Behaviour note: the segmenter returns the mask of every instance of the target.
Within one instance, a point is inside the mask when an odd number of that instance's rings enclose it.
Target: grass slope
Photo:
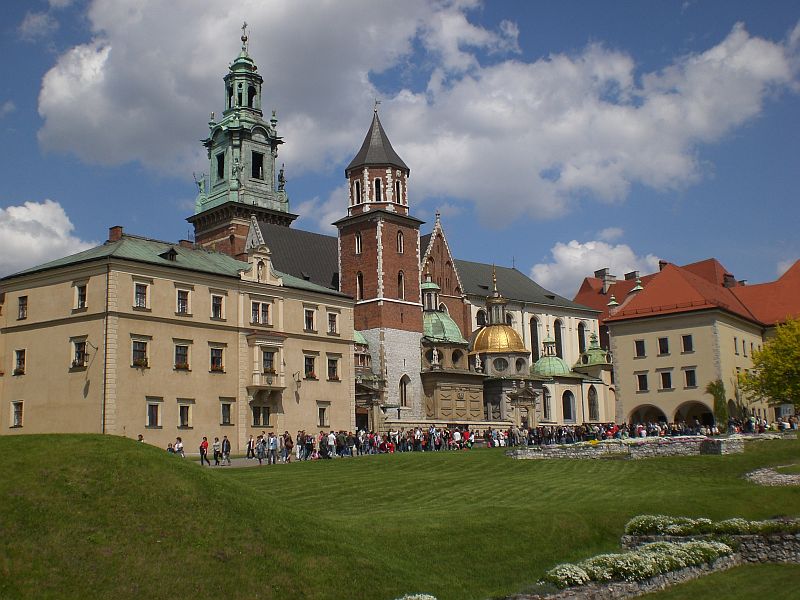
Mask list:
[[[218,596],[227,598],[365,598],[383,600],[422,590],[443,599],[487,597],[519,591],[554,564],[617,549],[625,521],[639,513],[661,513],[690,516],[763,518],[781,515],[800,515],[800,488],[761,488],[742,479],[740,475],[757,467],[797,462],[800,441],[777,441],[748,444],[746,454],[722,457],[682,457],[636,461],[513,461],[497,450],[434,454],[408,454],[235,470],[211,470],[126,439],[96,436],[17,436],[0,438],[0,452],[5,457],[0,474],[0,598],[142,597],[155,598]]]
[[[772,600],[793,600],[799,597],[798,582],[800,575],[800,565],[776,564],[756,564],[743,566],[714,574],[675,586],[661,592],[646,595],[641,598],[652,600],[693,600],[699,598],[740,598],[745,599],[768,598]]]

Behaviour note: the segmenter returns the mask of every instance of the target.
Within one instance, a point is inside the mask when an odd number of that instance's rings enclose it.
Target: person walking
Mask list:
[[[224,467],[227,463],[227,466],[231,466],[231,461],[230,457],[231,451],[231,444],[229,439],[224,435],[221,446],[222,458],[222,464]]]
[[[266,456],[266,440],[260,434],[255,445],[255,455],[258,460],[260,466],[263,464],[263,460]]]
[[[270,432],[268,442],[268,464],[277,464],[278,440],[274,433],[275,432]]]
[[[200,450],[201,466],[203,466],[204,462],[211,466],[211,464],[207,456],[208,454],[208,449],[209,445],[208,442],[207,437],[204,436],[200,445],[199,450]]]
[[[221,444],[219,438],[215,437],[212,445],[213,455],[215,462],[215,466],[220,466],[221,448]]]
[[[177,437],[175,443],[173,447],[174,453],[185,459],[185,453],[184,448],[181,437]]]
[[[247,460],[256,458],[255,451],[256,447],[256,443],[253,435],[251,435],[247,443],[247,452],[246,456]]]

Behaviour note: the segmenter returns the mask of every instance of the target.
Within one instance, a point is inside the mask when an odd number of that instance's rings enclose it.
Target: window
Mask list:
[[[398,288],[397,293],[397,297],[400,299],[404,299],[404,276],[403,271],[399,271],[397,278],[397,284]]]
[[[685,375],[685,386],[688,388],[693,388],[697,386],[696,377],[696,373],[695,369],[687,369],[684,371]]]
[[[304,356],[304,375],[306,379],[316,379],[315,366],[315,357],[311,356]]]
[[[584,323],[582,322],[578,324],[577,330],[578,342],[579,351],[581,354],[585,352],[586,348],[586,338],[585,331],[586,327]]]
[[[23,426],[23,401],[15,401],[11,403],[11,427],[19,428]]]
[[[210,370],[213,372],[224,372],[223,357],[223,348],[217,347],[211,347],[210,350]]]
[[[271,350],[262,349],[262,368],[264,373],[275,373],[275,352]]]
[[[304,325],[306,331],[315,331],[315,311],[312,309],[305,309],[304,314]]]
[[[148,346],[148,342],[144,340],[133,340],[132,345],[132,366],[143,368],[148,367],[148,357],[147,352]]]
[[[189,302],[189,290],[177,289],[176,309],[176,313],[180,315],[189,315],[190,311]]]
[[[225,157],[224,153],[216,154],[216,176],[217,180],[222,180],[225,176]]]
[[[643,392],[648,391],[648,379],[646,373],[641,373],[636,375],[637,379],[637,391]]]
[[[556,355],[560,358],[564,358],[563,354],[562,337],[562,323],[559,319],[554,322],[554,332]]]
[[[324,428],[329,426],[328,417],[328,406],[318,405],[318,427]]]
[[[73,359],[71,364],[72,368],[82,368],[86,367],[87,361],[86,344],[86,340],[75,340],[72,342],[73,348]]]
[[[328,313],[328,334],[338,334],[338,315],[335,313]]]
[[[375,196],[374,199],[375,202],[382,202],[382,181],[380,178],[376,178],[374,181]]]
[[[174,348],[174,368],[177,370],[189,370],[189,346],[184,344],[176,344]]]
[[[750,345],[750,349],[751,357],[754,353],[754,343],[751,342]]]
[[[20,296],[18,299],[18,320],[23,320],[27,318],[28,314],[28,296]]]
[[[220,406],[221,406],[221,410],[220,425],[232,425],[232,420],[231,416],[232,412],[232,402],[222,402]]]
[[[270,407],[266,406],[255,405],[252,406],[253,426],[256,427],[268,427],[270,419]]]
[[[505,358],[500,357],[493,360],[493,365],[495,370],[499,372],[505,371],[508,367],[509,363]]]
[[[143,309],[148,307],[147,298],[148,300],[148,285],[143,283],[136,283],[134,293],[134,307]]]
[[[397,234],[397,251],[400,255],[404,253],[404,236],[402,231],[398,231]]]
[[[669,355],[669,342],[667,337],[658,338],[659,355]]]
[[[401,183],[397,179],[394,183],[395,201],[397,203],[402,204]]]
[[[76,288],[75,309],[85,309],[87,306],[87,285],[77,285]]]
[[[484,327],[486,324],[486,315],[485,311],[481,310],[479,310],[476,315],[476,321],[477,327]]]
[[[595,422],[600,421],[599,412],[599,406],[597,394],[595,387],[591,386],[589,389],[588,394],[589,420]]]
[[[355,254],[358,254],[357,255],[362,253],[362,237],[360,232],[357,232],[355,236]]]
[[[734,351],[736,355],[739,355],[738,344],[738,338],[736,337],[733,338],[734,342]]]
[[[211,300],[211,319],[223,319],[223,296],[219,295],[212,295]]]
[[[543,390],[543,419],[547,421],[553,420],[552,419],[551,396],[550,395],[549,389],[545,387]]]
[[[354,198],[355,204],[362,204],[362,194],[361,183],[358,179],[354,183]]]
[[[328,380],[339,380],[338,369],[338,362],[339,362],[337,358],[327,358],[327,372]]]
[[[540,356],[540,349],[538,325],[538,321],[535,316],[530,319],[530,334],[532,354],[532,361],[534,362],[538,360]]]
[[[251,303],[251,323],[254,324],[268,325],[270,321],[270,305],[266,302],[259,302],[255,301]]]
[[[146,428],[161,428],[161,410],[162,400],[159,398],[148,398],[146,408]]]
[[[364,300],[364,289],[363,274],[360,272],[358,272],[356,277],[357,287],[357,300]]]
[[[574,400],[574,396],[569,390],[563,393],[562,399],[563,419],[566,421],[575,421]]]
[[[742,353],[744,357],[747,357],[747,353],[746,344],[745,340],[742,340]]]
[[[687,353],[693,352],[693,338],[691,334],[682,335],[682,352]]]
[[[263,180],[264,178],[263,166],[264,158],[264,154],[258,152],[252,151],[251,172],[251,178],[256,179]]]
[[[399,395],[400,405],[404,407],[408,407],[409,394],[409,390],[410,378],[405,374],[401,379],[399,383]]]
[[[645,340],[635,340],[635,358],[642,358],[646,356]]]
[[[13,375],[22,375],[25,373],[26,365],[26,350],[21,349],[19,350],[15,350],[15,364],[13,372]]]
[[[667,371],[660,372],[661,386],[661,390],[668,390],[672,389],[671,372]]]
[[[178,407],[179,411],[179,420],[178,427],[182,429],[188,429],[192,427],[192,418],[191,404],[179,401]]]

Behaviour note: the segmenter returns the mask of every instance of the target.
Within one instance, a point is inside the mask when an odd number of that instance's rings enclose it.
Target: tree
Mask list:
[[[713,411],[716,423],[722,432],[727,425],[728,417],[725,386],[721,378],[715,381],[709,382],[704,391],[713,397]]]
[[[775,336],[764,344],[763,349],[754,353],[753,358],[754,371],[741,377],[741,388],[754,399],[762,399],[773,405],[787,403],[793,404],[796,410],[800,409],[800,318],[788,320],[776,328]]]

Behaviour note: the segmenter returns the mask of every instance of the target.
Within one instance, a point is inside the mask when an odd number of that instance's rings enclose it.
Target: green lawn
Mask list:
[[[791,465],[786,465],[777,467],[776,470],[777,472],[785,474],[800,474],[800,464],[795,464]]]
[[[798,462],[800,441],[751,442],[745,455],[657,459],[638,461],[513,461],[499,449],[454,453],[381,456],[246,469],[207,469],[126,439],[96,436],[16,436],[0,438],[0,451],[5,458],[0,473],[0,598],[140,597],[145,598],[363,598],[389,600],[408,592],[429,592],[441,600],[490,597],[522,590],[554,564],[617,549],[625,521],[640,513],[661,513],[693,516],[762,518],[800,514],[800,488],[763,488],[741,479],[744,473],[755,468]]]
[[[800,594],[798,583],[800,579],[800,565],[774,564],[756,564],[743,566],[717,573],[672,587],[662,592],[642,596],[642,598],[652,600],[693,600],[699,598],[741,598],[746,599],[767,598],[771,600],[795,600]]]

